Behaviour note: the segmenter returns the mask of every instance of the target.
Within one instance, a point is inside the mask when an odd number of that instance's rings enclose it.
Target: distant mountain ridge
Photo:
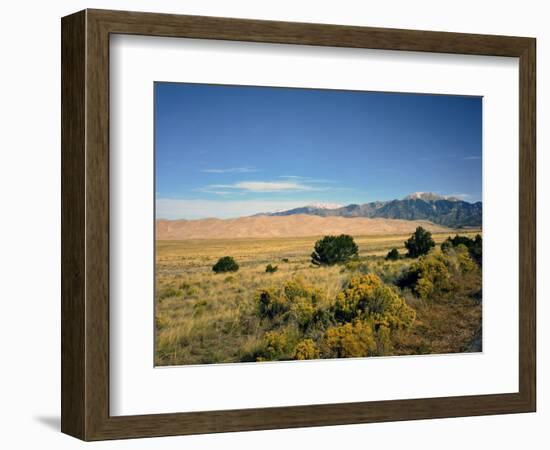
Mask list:
[[[448,196],[441,196],[428,192],[416,192],[400,200],[378,201],[362,204],[352,204],[335,208],[319,207],[312,205],[296,208],[290,210],[261,214],[267,216],[288,216],[300,214],[313,215],[324,217],[355,217],[378,218],[409,220],[426,220],[436,224],[454,228],[463,227],[477,227],[482,225],[482,202],[469,203],[456,197]]]

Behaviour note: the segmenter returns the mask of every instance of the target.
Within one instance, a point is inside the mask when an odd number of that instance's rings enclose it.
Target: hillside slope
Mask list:
[[[448,231],[448,228],[425,221],[401,220],[374,218],[323,217],[314,215],[299,214],[286,216],[255,216],[232,219],[169,220],[156,220],[156,240],[212,239],[251,238],[288,237],[317,236],[331,234],[369,235],[396,234],[413,232],[419,225],[432,232],[441,232]]]

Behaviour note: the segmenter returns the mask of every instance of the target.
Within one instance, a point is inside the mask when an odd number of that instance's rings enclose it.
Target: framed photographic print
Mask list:
[[[535,39],[528,38],[95,10],[84,10],[62,19],[62,431],[85,440],[93,440],[298,427],[536,411],[535,270]]]

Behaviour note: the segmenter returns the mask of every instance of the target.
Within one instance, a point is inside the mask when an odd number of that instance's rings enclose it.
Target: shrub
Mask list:
[[[273,273],[277,271],[278,270],[278,266],[274,266],[270,264],[269,263],[266,267],[265,272],[268,273]]]
[[[323,294],[321,290],[307,283],[300,277],[296,277],[286,282],[283,286],[283,294],[287,299],[291,301],[296,299],[300,297],[310,299],[312,303],[317,303]]]
[[[311,262],[315,265],[333,265],[333,264],[345,262],[358,254],[358,248],[351,236],[343,234],[339,236],[326,236],[322,239],[318,240],[315,245],[314,251],[311,255]]]
[[[399,259],[399,253],[397,249],[396,248],[392,248],[388,253],[386,257],[386,260],[390,260],[394,261]]]
[[[464,245],[460,244],[455,250],[458,266],[461,273],[464,274],[470,273],[476,270],[477,268],[476,262],[474,260],[470,255],[468,248]]]
[[[404,328],[411,326],[416,316],[415,310],[408,306],[394,288],[383,283],[379,277],[373,274],[352,277],[346,289],[337,295],[334,307],[336,319],[342,322],[348,322],[357,318],[371,320],[376,327],[383,325],[391,329]]]
[[[425,299],[431,296],[435,289],[434,283],[429,279],[425,277],[421,277],[423,278],[419,278],[413,290],[420,298]]]
[[[465,292],[469,290],[475,291],[480,279],[480,271],[464,245],[460,244],[456,249],[446,250],[445,252],[437,251],[420,258],[411,265],[409,269],[399,281],[401,287],[409,287],[419,297],[425,300],[429,298],[437,299],[445,297],[452,292]]]
[[[292,359],[294,355],[294,351],[296,340],[292,333],[287,330],[283,330],[281,331],[269,331],[264,335],[261,346],[257,351],[255,357],[256,361],[262,361],[285,360]]]
[[[446,253],[453,247],[451,241],[450,243],[450,238],[447,238],[446,240],[442,242],[440,246],[441,250],[442,251]]]
[[[372,353],[376,350],[376,343],[374,331],[371,323],[365,321],[357,320],[352,323],[348,323],[338,326],[329,328],[326,332],[323,339],[322,345],[324,356],[330,358],[361,357],[365,357]]]
[[[358,260],[352,260],[347,262],[341,272],[343,274],[346,270],[352,272],[357,272],[368,273],[368,263],[364,261]]]
[[[295,300],[291,303],[290,310],[290,316],[299,326],[302,330],[306,330],[313,320],[316,313],[316,309],[311,299],[300,297]]]
[[[427,231],[421,227],[417,227],[416,231],[412,235],[404,244],[408,251],[407,257],[415,258],[428,253],[430,249],[434,247],[435,243],[432,238],[431,233]]]
[[[469,247],[469,251],[472,258],[477,262],[479,266],[482,266],[482,239],[481,235],[477,234],[474,239],[473,246]]]
[[[289,303],[284,296],[281,296],[280,293],[272,289],[263,289],[258,292],[257,297],[258,310],[260,317],[272,319],[279,315],[287,313],[290,307]]]
[[[283,320],[294,319],[301,328],[306,328],[317,312],[316,305],[323,295],[323,292],[306,283],[300,278],[295,278],[288,281],[280,289],[263,289],[258,292],[257,297],[257,301],[260,317],[265,318],[274,319],[278,317]]]
[[[416,284],[413,288],[413,292],[417,294],[421,299],[426,299],[434,294],[443,295],[453,290],[454,286],[452,282],[451,273],[449,269],[449,259],[444,257],[440,252],[427,256],[421,258],[410,267],[411,272],[416,272],[417,276],[417,280]]]
[[[285,352],[288,346],[288,338],[286,332],[279,332],[274,331],[266,333],[265,338],[266,346],[265,348],[267,356],[271,359],[275,359],[282,356]]]
[[[481,268],[482,262],[482,239],[481,235],[477,234],[474,239],[469,238],[465,236],[461,236],[457,234],[454,238],[449,238],[441,244],[442,251],[448,252],[450,248],[455,248],[463,244],[468,250],[470,256]]]
[[[316,345],[312,339],[304,339],[297,344],[294,353],[294,359],[299,360],[306,360],[317,359],[320,355],[319,350]]]
[[[216,273],[235,272],[239,270],[239,266],[233,258],[229,256],[224,256],[218,260],[216,264],[211,269]]]
[[[378,330],[376,338],[377,344],[377,355],[383,356],[384,355],[388,355],[392,353],[393,347],[391,337],[391,331],[389,327],[384,326],[380,326]]]

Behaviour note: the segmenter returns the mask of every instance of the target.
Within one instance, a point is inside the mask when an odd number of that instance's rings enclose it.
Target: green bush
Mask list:
[[[354,256],[358,256],[358,247],[351,236],[343,234],[339,236],[326,236],[316,242],[313,253],[311,255],[311,262],[315,265],[332,265],[338,263],[342,263],[347,261]]]
[[[396,248],[392,248],[388,253],[386,257],[386,260],[390,260],[394,261],[399,259],[399,253],[397,249]]]
[[[425,230],[421,227],[417,227],[416,231],[413,234],[404,244],[408,251],[407,257],[416,258],[423,255],[428,253],[435,245],[430,232]]]
[[[218,260],[216,264],[211,269],[216,273],[235,272],[239,270],[239,266],[236,261],[232,257],[228,256],[224,256]]]
[[[473,245],[467,249],[469,249],[470,256],[476,261],[476,262],[481,268],[482,264],[482,239],[481,235],[477,234],[474,239]]]
[[[274,273],[278,270],[278,266],[274,266],[270,264],[269,263],[266,267],[265,272],[268,273]]]
[[[482,265],[482,239],[481,235],[477,234],[474,239],[469,238],[466,236],[461,236],[457,234],[454,238],[449,238],[441,244],[442,251],[447,252],[452,248],[456,248],[460,245],[464,245],[468,250],[469,254],[474,261],[481,267]]]
[[[461,244],[455,248],[455,253],[457,260],[458,267],[461,274],[467,274],[476,271],[477,267],[476,262],[471,256],[469,249],[465,245]]]

